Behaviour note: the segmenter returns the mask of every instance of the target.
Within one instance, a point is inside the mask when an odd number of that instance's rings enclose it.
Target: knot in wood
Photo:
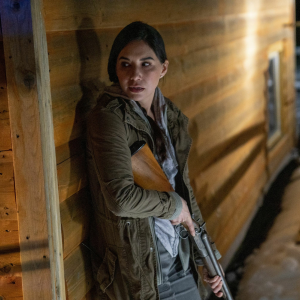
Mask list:
[[[2,273],[9,273],[11,269],[11,266],[9,265],[5,265],[7,266],[2,267],[0,270]],[[1,300],[1,297],[0,299]]]
[[[23,81],[24,85],[29,89],[32,89],[35,85],[35,76],[33,74],[29,73],[25,75]]]

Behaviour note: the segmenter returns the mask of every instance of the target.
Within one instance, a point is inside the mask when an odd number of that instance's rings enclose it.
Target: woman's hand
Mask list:
[[[223,295],[224,294],[220,291],[222,287],[222,281],[220,276],[216,276],[212,278],[209,275],[207,268],[204,265],[203,270],[203,280],[209,284],[212,290],[217,297],[221,298]]]
[[[181,223],[185,223],[185,224],[188,228],[189,231],[192,236],[195,236],[195,230],[191,216],[187,205],[187,202],[181,198],[182,204],[182,210],[177,219],[171,220],[171,224],[173,225],[177,225]]]

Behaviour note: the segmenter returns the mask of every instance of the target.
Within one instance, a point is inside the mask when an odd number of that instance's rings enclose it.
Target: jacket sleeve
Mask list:
[[[144,218],[151,216],[166,219],[175,219],[180,214],[182,206],[180,196],[175,193],[160,192],[153,190],[146,190],[134,184],[131,163],[131,154],[128,146],[126,130],[124,124],[119,115],[106,108],[101,109],[97,108],[90,114],[87,126],[87,132],[88,146],[90,150],[102,192],[108,208],[116,215],[121,217]]]
[[[186,165],[187,170],[186,171],[187,173],[186,178],[187,189],[188,187],[191,203],[191,207],[194,219],[201,224],[204,222],[201,212],[195,198],[193,190],[190,183],[188,172],[188,168]],[[203,262],[195,246],[193,244],[194,250],[194,259],[197,265],[202,266],[203,264]],[[221,254],[220,253],[217,249],[215,244],[212,240],[210,236],[209,235],[209,239],[211,242],[211,246],[213,250],[217,260],[219,260],[221,258]]]

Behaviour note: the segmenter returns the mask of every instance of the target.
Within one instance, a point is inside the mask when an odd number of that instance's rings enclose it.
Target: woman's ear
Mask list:
[[[162,65],[163,69],[162,67],[162,71],[160,77],[160,78],[165,77],[163,76],[167,73],[169,62],[170,61],[166,60],[165,61]]]

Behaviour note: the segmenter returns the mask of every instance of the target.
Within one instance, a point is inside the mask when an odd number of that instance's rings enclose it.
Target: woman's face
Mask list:
[[[132,41],[124,47],[117,58],[116,69],[116,73],[121,87],[123,91],[129,98],[140,102],[142,107],[146,108],[150,107],[153,99],[154,93],[160,79],[166,74],[168,67],[168,62],[167,60],[162,64],[157,57],[153,50],[143,41]]]

